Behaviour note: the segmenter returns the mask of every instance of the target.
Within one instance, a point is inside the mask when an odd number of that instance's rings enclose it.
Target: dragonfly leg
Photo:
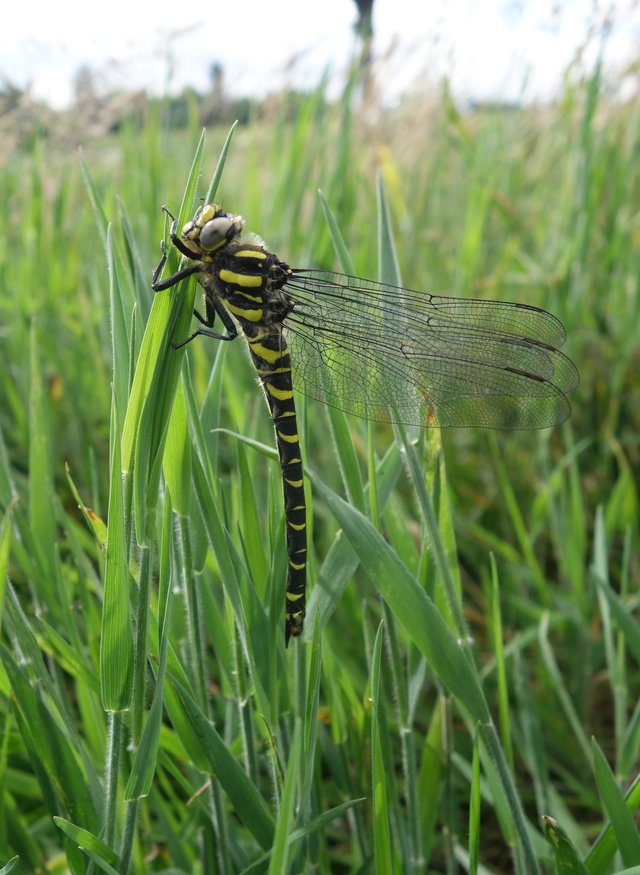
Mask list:
[[[237,329],[233,321],[224,307],[220,302],[207,296],[205,299],[205,316],[194,309],[194,315],[205,328],[198,329],[181,342],[172,344],[174,349],[178,349],[186,345],[198,336],[204,336],[223,341],[233,341],[237,336]],[[219,317],[228,334],[223,334],[211,330],[215,323],[216,313]]]

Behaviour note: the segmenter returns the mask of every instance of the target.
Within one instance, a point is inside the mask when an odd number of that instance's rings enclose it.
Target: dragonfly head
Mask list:
[[[207,255],[225,246],[241,234],[244,224],[244,220],[241,216],[228,213],[216,204],[208,204],[198,209],[197,213],[191,221],[184,225],[181,236],[186,246],[197,255]]]

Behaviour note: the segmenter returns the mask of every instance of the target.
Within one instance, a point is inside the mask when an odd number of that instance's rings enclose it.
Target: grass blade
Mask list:
[[[285,875],[288,871],[288,863],[290,847],[290,839],[293,823],[294,808],[302,747],[302,723],[300,718],[296,719],[292,743],[288,761],[283,792],[278,820],[276,826],[271,858],[269,868],[269,875]]]
[[[358,511],[345,502],[318,479],[313,477],[314,484],[345,533],[366,571],[414,642],[427,658],[446,686],[479,722],[490,723],[490,718],[486,702],[474,671],[463,652],[431,600],[368,520]]]
[[[615,834],[618,846],[623,862],[627,867],[638,864],[640,857],[640,836],[632,814],[628,809],[626,802],[615,780],[605,756],[595,740],[593,740],[594,763],[596,778],[604,807],[608,815]]]
[[[371,694],[372,700],[371,741],[374,851],[375,872],[393,872],[389,816],[389,802],[387,792],[387,778],[381,744],[381,731],[384,735],[386,726],[381,726],[381,690],[380,679],[383,627],[381,623],[377,631],[373,653],[371,672]]]
[[[112,401],[110,477],[107,545],[102,622],[100,660],[100,674],[103,706],[107,711],[120,712],[129,707],[133,690],[133,636],[129,613],[129,583],[124,521],[124,503],[122,487],[120,445],[116,399],[114,394]]]
[[[274,839],[275,823],[262,797],[257,791],[236,759],[185,688],[172,677],[171,682],[178,696],[182,708],[204,753],[210,764],[211,769],[232,803],[236,814],[244,823],[263,849],[271,847]]]

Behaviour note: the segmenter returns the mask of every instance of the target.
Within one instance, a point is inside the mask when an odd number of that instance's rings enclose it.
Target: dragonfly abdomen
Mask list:
[[[291,375],[291,367],[288,349],[281,325],[255,324],[243,326],[254,366],[263,389],[274,425],[277,445],[282,474],[286,528],[286,541],[288,560],[286,592],[286,643],[291,636],[297,637],[302,633],[305,609],[307,541],[306,526],[306,510],[301,453]]]
[[[257,246],[238,244],[221,263],[217,275],[217,289],[224,306],[237,319],[247,340],[253,364],[263,389],[274,425],[283,483],[288,563],[286,590],[286,641],[301,634],[305,615],[307,542],[306,525],[306,505],[303,480],[303,471],[292,382],[290,355],[281,323],[293,306],[280,289],[291,271],[276,256]]]

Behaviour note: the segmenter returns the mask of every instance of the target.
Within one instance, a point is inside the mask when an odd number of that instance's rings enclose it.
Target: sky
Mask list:
[[[314,87],[325,69],[341,82],[354,46],[355,4],[350,0],[323,0],[318,4],[304,0],[241,0],[206,0],[190,5],[168,0],[153,0],[153,4],[116,0],[85,6],[74,0],[31,0],[27,7],[8,2],[3,10],[0,37],[0,89],[8,82],[61,109],[72,101],[74,76],[81,64],[90,66],[104,91],[144,88],[158,95],[189,85],[204,93],[210,86],[209,72],[213,63],[222,65],[226,90],[233,95],[261,96],[284,86]],[[606,42],[604,57],[607,70],[614,74],[637,56],[640,34],[640,13],[634,0],[611,0],[605,8],[595,0],[374,0],[375,55],[388,58],[382,80],[386,98],[390,101],[421,74],[434,83],[447,74],[455,95],[464,100],[551,100],[559,89],[564,71],[583,47],[588,68],[595,64],[603,20],[611,9],[614,23]]]

